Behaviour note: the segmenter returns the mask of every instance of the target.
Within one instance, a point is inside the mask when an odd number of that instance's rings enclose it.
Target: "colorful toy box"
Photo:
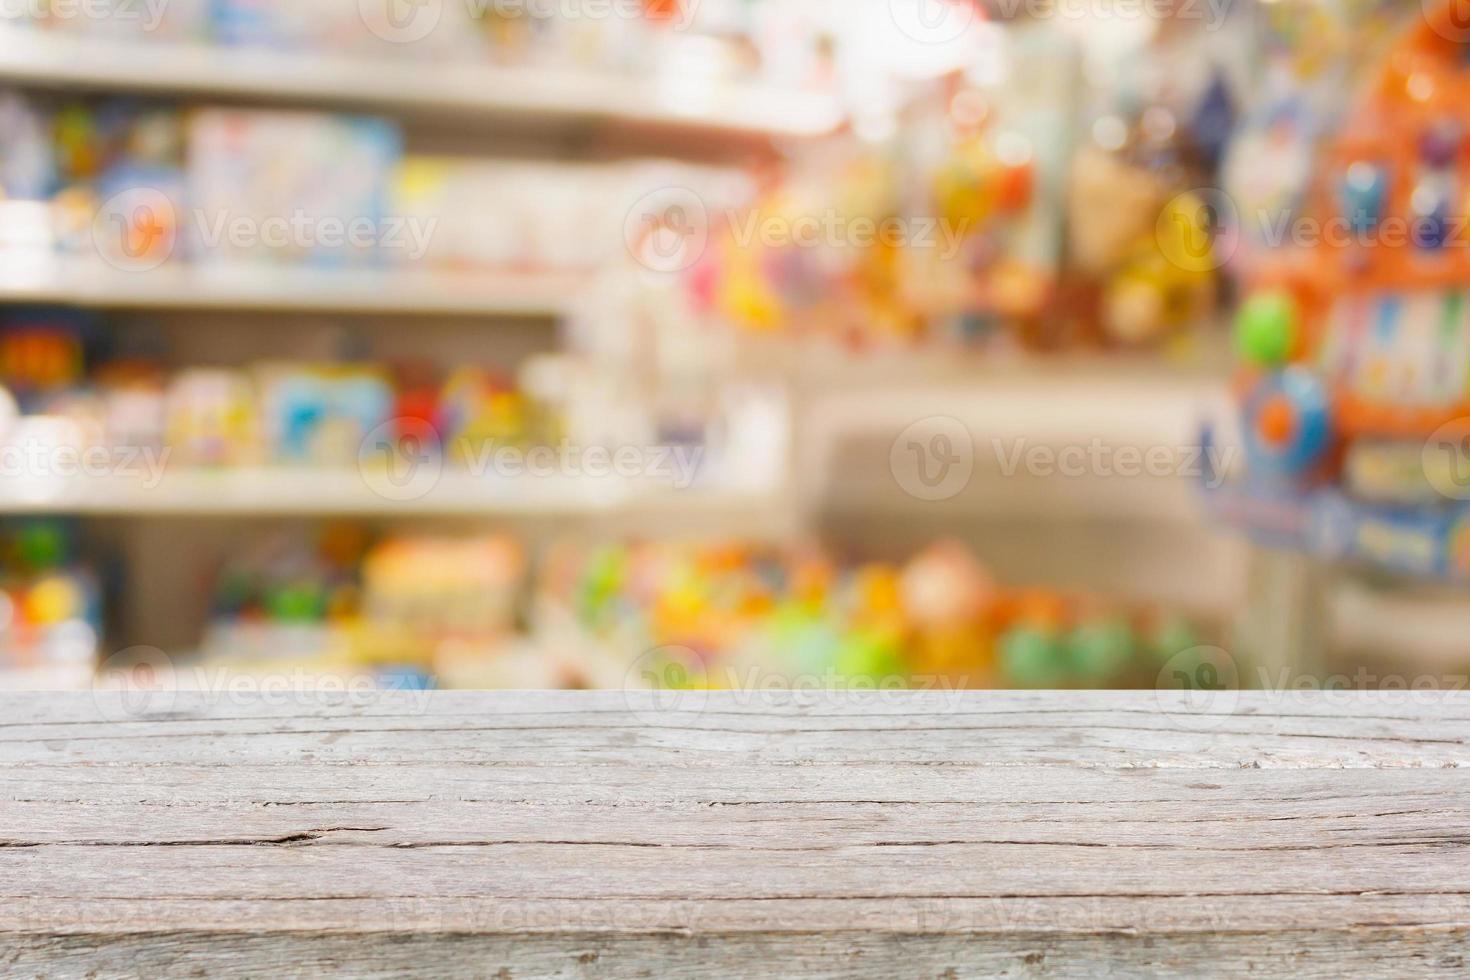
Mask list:
[[[188,186],[190,249],[193,260],[204,265],[254,263],[360,267],[380,264],[384,259],[383,243],[390,230],[386,217],[389,186],[401,154],[401,138],[396,126],[378,119],[303,112],[268,112],[228,109],[205,109],[192,114],[188,127]]]

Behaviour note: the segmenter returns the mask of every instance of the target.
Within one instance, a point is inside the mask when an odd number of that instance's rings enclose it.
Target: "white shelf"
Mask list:
[[[838,102],[826,96],[750,85],[719,85],[706,89],[687,80],[665,84],[604,73],[400,60],[367,60],[328,55],[144,41],[121,42],[9,29],[0,31],[0,80],[43,87],[113,90],[201,98],[222,98],[364,108],[383,113],[408,113],[475,118],[529,116],[554,121],[603,121],[774,136],[813,136],[831,132],[843,121]]]
[[[743,506],[768,507],[775,494],[756,490],[678,489],[658,481],[609,478],[534,477],[498,478],[446,472],[420,495],[396,499],[379,492],[356,470],[264,468],[208,471],[175,470],[155,485],[141,477],[77,478],[0,482],[0,515],[161,516],[466,516],[521,517],[610,514],[668,510],[720,512]]]
[[[24,668],[0,668],[0,692],[75,692],[91,690],[93,682],[93,670],[89,664]]]
[[[368,314],[398,314],[557,318],[565,314],[586,278],[570,273],[439,273],[389,269],[337,271],[302,268],[255,268],[226,270],[178,265],[137,272],[122,271],[99,263],[76,264],[57,261],[35,270],[0,267],[0,303],[62,305],[96,309],[125,309]]]

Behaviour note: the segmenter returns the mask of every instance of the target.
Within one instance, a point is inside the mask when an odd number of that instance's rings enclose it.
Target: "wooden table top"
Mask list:
[[[54,695],[0,696],[0,975],[618,977],[961,977],[1010,973],[1059,975],[1267,973],[1330,977],[1368,973],[1465,975],[1470,957],[1470,696],[1442,694],[1223,695],[1204,705],[1174,693],[693,694],[673,705],[623,693],[265,694]]]

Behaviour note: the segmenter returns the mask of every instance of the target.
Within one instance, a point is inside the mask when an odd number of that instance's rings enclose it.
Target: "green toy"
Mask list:
[[[1066,651],[1059,638],[1051,632],[1031,627],[1022,627],[1009,631],[1001,641],[999,655],[1000,663],[1006,676],[1017,686],[1030,688],[1048,688],[1060,686],[1066,679]]]
[[[1238,351],[1246,359],[1257,366],[1274,367],[1287,363],[1297,346],[1299,338],[1299,326],[1295,301],[1290,294],[1278,290],[1255,293],[1243,303],[1236,320],[1235,340]]]
[[[1085,624],[1075,629],[1066,640],[1067,658],[1078,680],[1089,684],[1106,682],[1122,673],[1132,661],[1137,639],[1132,627],[1123,619],[1107,619]]]

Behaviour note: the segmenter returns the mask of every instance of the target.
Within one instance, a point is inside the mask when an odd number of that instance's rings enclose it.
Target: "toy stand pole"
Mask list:
[[[1237,631],[1241,655],[1240,680],[1242,688],[1289,688],[1304,677],[1318,677],[1326,661],[1325,638],[1325,573],[1320,564],[1308,556],[1293,551],[1253,547],[1248,570],[1247,603]]]

